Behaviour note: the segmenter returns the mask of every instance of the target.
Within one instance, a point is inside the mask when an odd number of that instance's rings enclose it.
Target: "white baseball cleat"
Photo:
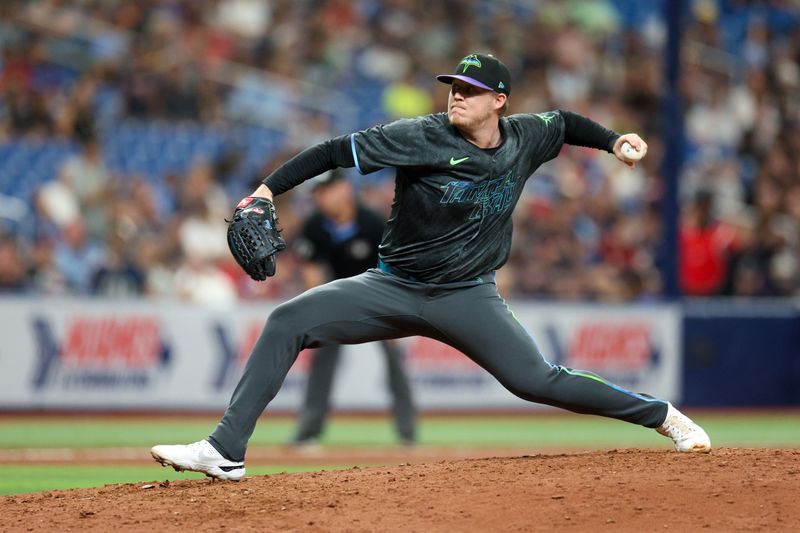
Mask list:
[[[670,438],[674,441],[675,448],[678,452],[699,453],[708,453],[711,449],[711,444],[710,439],[706,432],[698,425],[668,402],[668,409],[667,416],[663,424],[655,430],[659,433]]]
[[[236,462],[225,459],[206,439],[187,445],[157,445],[151,448],[151,454],[153,458],[164,466],[170,465],[177,471],[190,471],[201,472],[213,478],[224,480],[239,481],[245,476],[245,467],[243,462]]]

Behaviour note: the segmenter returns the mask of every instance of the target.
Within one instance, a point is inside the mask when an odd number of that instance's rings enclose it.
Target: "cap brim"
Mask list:
[[[440,82],[448,84],[452,84],[453,80],[456,79],[475,86],[491,91],[494,91],[494,89],[479,81],[467,76],[459,75],[439,75],[435,78]]]

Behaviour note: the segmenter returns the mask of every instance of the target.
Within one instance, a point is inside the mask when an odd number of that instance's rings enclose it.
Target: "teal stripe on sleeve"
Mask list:
[[[357,171],[364,176],[364,173],[360,166],[356,150],[355,141],[355,132],[350,137],[351,149]]]

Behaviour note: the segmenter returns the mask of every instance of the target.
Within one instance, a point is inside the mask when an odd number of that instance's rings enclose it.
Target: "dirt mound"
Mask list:
[[[798,531],[800,520],[800,450],[766,449],[718,449],[708,455],[681,455],[667,451],[633,450],[475,459],[352,469],[344,471],[247,477],[240,484],[197,480],[111,485],[97,489],[79,489],[0,498],[0,528],[4,531],[134,530],[337,531],[476,531],[585,531],[590,528],[612,531],[656,531],[734,530]]]

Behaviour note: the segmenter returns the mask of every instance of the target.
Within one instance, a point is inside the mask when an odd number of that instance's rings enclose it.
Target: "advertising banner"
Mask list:
[[[169,302],[57,299],[1,299],[0,305],[0,409],[140,409],[224,409],[274,303],[263,303],[222,311]],[[518,320],[528,329],[546,359],[555,364],[596,372],[620,386],[675,401],[680,400],[680,310],[669,306],[634,307],[581,305],[570,306],[519,302],[512,305]],[[428,338],[411,337],[398,340],[419,409],[521,409],[537,407],[510,394],[488,373],[457,350]],[[376,343],[343,347],[343,355],[337,372],[332,402],[336,408],[355,410],[384,410],[389,404],[384,353]],[[269,409],[294,411],[301,403],[312,351],[302,351]]]

